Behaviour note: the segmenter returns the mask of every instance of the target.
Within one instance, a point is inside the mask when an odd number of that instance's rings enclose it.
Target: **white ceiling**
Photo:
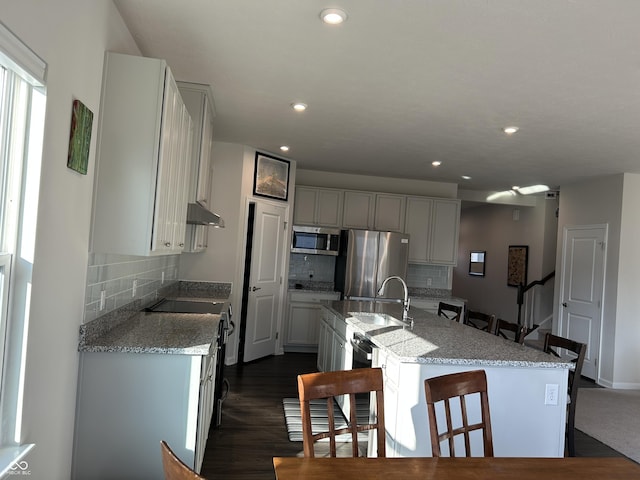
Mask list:
[[[555,187],[601,175],[640,171],[640,1],[634,0],[245,0],[115,0],[117,6],[144,55],[166,59],[177,79],[212,85],[216,112],[214,139],[242,144],[298,161],[298,168],[452,182],[464,189],[501,190],[520,185],[543,183]],[[342,7],[350,17],[341,26],[328,26],[319,21],[319,12],[325,7]],[[310,105],[307,111],[298,115],[289,106],[296,100]],[[500,131],[503,126],[518,125],[521,131],[510,137]],[[288,154],[279,153],[282,143],[292,147]],[[444,162],[438,169],[430,165],[435,159]]]

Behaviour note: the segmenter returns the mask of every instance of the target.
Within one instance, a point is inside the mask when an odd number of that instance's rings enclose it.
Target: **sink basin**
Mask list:
[[[349,312],[349,315],[354,318],[363,323],[385,326],[404,326],[405,324],[400,320],[396,319],[396,318],[384,313],[355,312]]]

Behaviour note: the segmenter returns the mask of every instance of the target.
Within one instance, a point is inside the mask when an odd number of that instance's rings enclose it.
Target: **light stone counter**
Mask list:
[[[404,363],[442,364],[463,365],[528,367],[573,369],[572,363],[543,352],[488,333],[469,326],[440,317],[421,309],[411,307],[408,314],[414,321],[413,328],[406,326],[387,325],[383,326],[361,321],[353,317],[354,313],[362,312],[369,313],[374,312],[388,314],[397,319],[402,319],[402,305],[395,303],[352,301],[333,301],[325,304],[335,313],[355,330],[366,335],[376,346],[387,351]]]
[[[216,338],[220,314],[189,314],[146,312],[140,312],[114,328],[92,340],[81,344],[79,350],[85,352],[159,353],[164,354],[207,355]]]

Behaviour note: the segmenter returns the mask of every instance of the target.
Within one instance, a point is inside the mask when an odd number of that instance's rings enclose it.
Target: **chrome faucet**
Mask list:
[[[403,314],[402,321],[406,323],[410,323],[413,328],[413,319],[408,318],[409,305],[410,301],[408,295],[408,290],[407,286],[405,282],[401,277],[397,276],[389,276],[384,280],[377,293],[378,295],[382,295],[387,284],[389,280],[398,280],[402,284],[404,292],[403,307]]]

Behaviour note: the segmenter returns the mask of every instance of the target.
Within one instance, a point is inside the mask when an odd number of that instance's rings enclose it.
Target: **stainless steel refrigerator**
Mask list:
[[[341,292],[344,299],[371,299],[376,298],[401,299],[405,296],[400,282],[389,282],[385,289],[384,295],[378,296],[377,291],[386,277],[396,275],[406,280],[408,257],[409,235],[395,232],[388,232],[361,230],[342,230],[340,255],[336,259],[335,288]]]

